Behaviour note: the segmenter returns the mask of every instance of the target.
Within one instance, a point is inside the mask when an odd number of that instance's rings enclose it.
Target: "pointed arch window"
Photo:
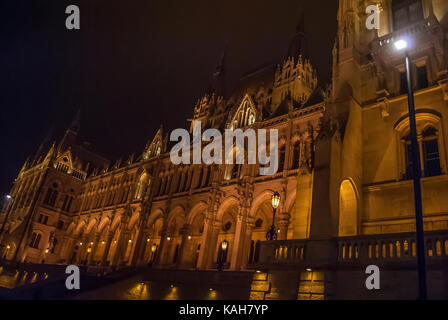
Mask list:
[[[285,165],[285,151],[286,149],[284,144],[280,147],[279,152],[279,157],[278,168],[278,172],[283,172]]]
[[[237,112],[235,114],[231,122],[231,129],[234,129],[249,126],[255,123],[256,117],[255,113],[255,109],[252,106],[247,99],[241,104],[241,105]]]
[[[299,168],[300,154],[300,141],[296,141],[294,144],[293,149],[293,158],[292,169],[297,169]]]

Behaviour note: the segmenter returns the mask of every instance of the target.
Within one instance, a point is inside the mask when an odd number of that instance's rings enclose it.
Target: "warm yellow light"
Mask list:
[[[188,239],[191,240],[191,236],[189,234]]]
[[[117,242],[115,239],[114,241],[115,245]]]
[[[82,246],[84,244],[81,242],[78,244]]]
[[[48,247],[45,251],[45,253],[48,253],[49,251]]]
[[[7,249],[9,250],[10,249],[10,245],[7,245],[6,248]]]
[[[228,246],[228,242],[225,240],[224,240],[221,245],[222,246],[222,250],[226,250]]]
[[[170,241],[171,239],[171,237],[167,237],[167,240]]]
[[[91,245],[95,244],[92,242],[94,241],[90,242]]]
[[[152,249],[151,247],[152,252],[155,252],[157,247],[156,248],[156,244],[153,244]]]
[[[130,243],[133,241],[130,239],[127,241]]]
[[[105,241],[102,241],[102,244],[105,244]]]
[[[91,248],[88,248],[87,251],[89,254],[91,252]]]
[[[311,272],[313,270],[311,268],[307,268],[306,271]]]
[[[150,240],[150,238],[148,238],[147,241],[148,243]]]
[[[280,194],[277,192],[275,192],[272,196],[271,200],[272,204],[272,207],[275,209],[277,209],[279,205],[280,201]]]

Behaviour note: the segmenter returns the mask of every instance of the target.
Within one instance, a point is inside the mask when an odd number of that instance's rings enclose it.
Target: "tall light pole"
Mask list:
[[[277,234],[275,230],[275,219],[276,209],[278,208],[280,201],[280,195],[278,192],[274,192],[274,193],[271,198],[271,202],[273,209],[273,217],[272,224],[269,230],[266,235],[266,239],[269,241],[276,240],[277,238]]]
[[[5,227],[7,221],[10,214],[11,213],[14,202],[14,197],[9,194],[4,197],[9,201],[11,201],[11,202],[8,207],[8,209],[5,216],[2,226],[0,230],[0,246],[4,246],[1,243],[2,237]]]
[[[411,69],[411,63],[408,51],[408,42],[404,39],[400,39],[394,43],[397,50],[405,50],[406,75],[408,91],[408,105],[409,113],[410,131],[412,160],[412,168],[414,191],[415,217],[416,219],[416,240],[417,250],[418,268],[419,290],[419,299],[426,300],[427,296],[426,275],[426,268],[424,242],[423,216],[422,207],[421,184],[420,180],[421,176],[421,168],[419,147],[417,138],[416,121],[414,101],[414,94]]]

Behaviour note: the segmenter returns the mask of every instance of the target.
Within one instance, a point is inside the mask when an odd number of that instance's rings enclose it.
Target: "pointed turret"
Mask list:
[[[58,146],[58,152],[62,152],[66,150],[70,147],[76,145],[77,137],[80,127],[80,111],[79,109],[71,122]]]
[[[289,58],[293,58],[296,62],[299,58],[299,56],[303,56],[304,58],[308,58],[308,49],[305,31],[305,20],[304,11],[302,7],[295,33],[291,36],[288,48],[284,58],[285,61]]]
[[[47,132],[47,133],[38,148],[38,149],[35,154],[32,158],[32,162],[36,163],[40,157],[44,156],[44,152],[50,147],[50,144],[53,138],[54,132],[54,128],[52,125]]]
[[[207,93],[210,95],[214,94],[218,97],[226,95],[225,94],[225,87],[226,65],[226,61],[228,48],[228,44],[226,44],[220,59],[213,74],[212,81],[210,85],[210,87]]]
[[[57,154],[55,146],[55,142],[54,141],[50,149],[45,157],[43,161],[45,163],[51,163],[52,160],[56,158]]]

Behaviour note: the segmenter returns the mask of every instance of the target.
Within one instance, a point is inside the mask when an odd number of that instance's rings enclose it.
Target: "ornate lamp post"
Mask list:
[[[421,171],[421,167],[419,149],[417,137],[416,122],[414,100],[414,93],[412,81],[411,67],[411,63],[408,51],[408,42],[404,39],[400,39],[393,43],[398,51],[405,50],[405,55],[406,73],[408,93],[408,103],[410,127],[411,148],[412,156],[412,169],[414,189],[415,219],[416,217],[416,237],[418,265],[419,289],[419,299],[425,300],[427,298],[426,277],[426,268],[424,244],[423,217],[422,208],[421,183],[420,184]]]
[[[266,235],[266,239],[269,241],[276,240],[277,238],[277,234],[275,230],[275,219],[276,209],[278,208],[280,201],[280,195],[278,192],[274,192],[274,193],[271,198],[271,202],[273,209],[273,217],[272,224],[269,230]]]
[[[228,244],[229,244],[227,240],[224,240],[221,244],[221,248],[220,253],[218,257],[218,269],[220,272],[223,268],[224,264],[225,261],[224,261],[226,250],[227,252]]]

